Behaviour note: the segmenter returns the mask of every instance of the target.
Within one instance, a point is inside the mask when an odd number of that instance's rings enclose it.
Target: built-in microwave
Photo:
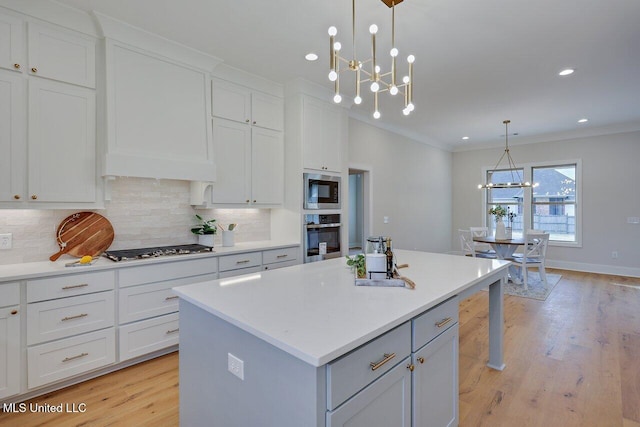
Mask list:
[[[322,175],[318,174],[304,173],[304,198],[303,209],[341,209],[341,203],[340,196],[341,188],[341,177],[337,176]]]

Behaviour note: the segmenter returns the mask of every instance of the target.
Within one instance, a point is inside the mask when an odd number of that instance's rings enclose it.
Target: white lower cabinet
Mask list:
[[[262,256],[263,270],[271,270],[291,266],[298,263],[298,247],[289,247],[280,249],[264,250]]]
[[[112,327],[106,329],[31,347],[27,349],[28,367],[28,387],[33,388],[109,365],[115,362],[115,331]]]
[[[219,256],[219,278],[223,278],[262,271],[262,252],[251,252],[247,253]]]
[[[407,357],[391,370],[335,410],[327,413],[326,427],[363,427],[380,426],[409,427],[411,423],[411,372],[406,366],[411,360]]]
[[[119,360],[122,361],[140,356],[178,344],[179,340],[179,313],[170,314],[145,320],[122,326],[119,329]]]
[[[0,306],[7,306],[0,309],[0,399],[20,393],[21,352],[20,327],[20,323],[21,313],[20,312],[19,283],[0,284]]]

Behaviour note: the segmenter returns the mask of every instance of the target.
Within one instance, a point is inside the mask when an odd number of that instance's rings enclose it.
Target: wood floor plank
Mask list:
[[[505,295],[505,326],[504,345],[506,369],[501,372],[488,368],[488,292],[480,292],[460,303],[459,412],[459,426],[467,427],[640,427],[640,294],[640,279],[565,271],[552,270],[563,277],[545,301]],[[179,425],[178,367],[178,353],[173,353],[102,377],[33,399],[36,403],[87,403],[87,412],[79,414],[0,413],[0,427],[156,426],[171,427]]]

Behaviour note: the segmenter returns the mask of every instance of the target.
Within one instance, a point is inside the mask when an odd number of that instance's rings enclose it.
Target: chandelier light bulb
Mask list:
[[[342,100],[342,98],[340,94],[335,94],[334,98],[333,99],[334,102],[336,103],[340,103]]]
[[[397,95],[398,91],[398,90],[397,86],[393,85],[392,85],[390,89],[390,94],[393,95]]]
[[[410,80],[409,76],[404,76],[403,79],[403,83],[407,84],[411,81]]]
[[[341,49],[341,43],[339,42],[335,42],[334,45],[334,50],[336,51],[340,51]]]
[[[409,103],[406,108],[411,112],[414,111],[415,107],[413,103]]]
[[[358,105],[362,103],[362,98],[360,96],[356,96],[354,99],[354,103]]]
[[[329,80],[332,81],[336,81],[338,77],[338,75],[336,71],[335,70],[331,70],[328,75]]]
[[[531,186],[530,182],[526,181],[528,182],[525,182],[525,186]]]
[[[407,62],[410,63],[414,63],[415,59],[415,56],[413,55],[409,55],[407,58]]]
[[[379,89],[380,88],[378,83],[377,82],[373,82],[370,87],[371,91],[373,92],[377,92]]]
[[[409,109],[408,108],[404,108],[402,111],[404,115],[409,115],[410,113]]]
[[[390,51],[390,55],[393,57],[397,57],[399,52],[398,53],[398,49],[394,47]]]
[[[329,26],[328,32],[329,36],[335,36],[337,33],[337,28],[335,26],[331,26],[330,28]]]
[[[372,24],[369,28],[369,31],[372,35],[377,33],[378,29],[377,25],[376,24]]]
[[[374,71],[375,69],[375,73],[380,73],[381,71],[381,69],[379,65],[376,65]]]
[[[373,118],[375,119],[379,119],[381,115],[380,112],[376,110],[373,114]]]

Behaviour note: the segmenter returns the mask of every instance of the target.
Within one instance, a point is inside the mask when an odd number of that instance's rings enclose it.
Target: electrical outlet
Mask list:
[[[244,380],[244,362],[232,354],[228,352],[228,371],[242,380]]]
[[[4,234],[0,234],[0,250],[7,250],[12,248],[12,234],[10,233],[6,233]]]
[[[612,251],[611,256],[612,259],[617,259],[618,257],[618,252],[616,251]]]
[[[388,216],[384,216],[383,218],[383,222],[384,224],[388,224],[390,222],[390,218]]]

